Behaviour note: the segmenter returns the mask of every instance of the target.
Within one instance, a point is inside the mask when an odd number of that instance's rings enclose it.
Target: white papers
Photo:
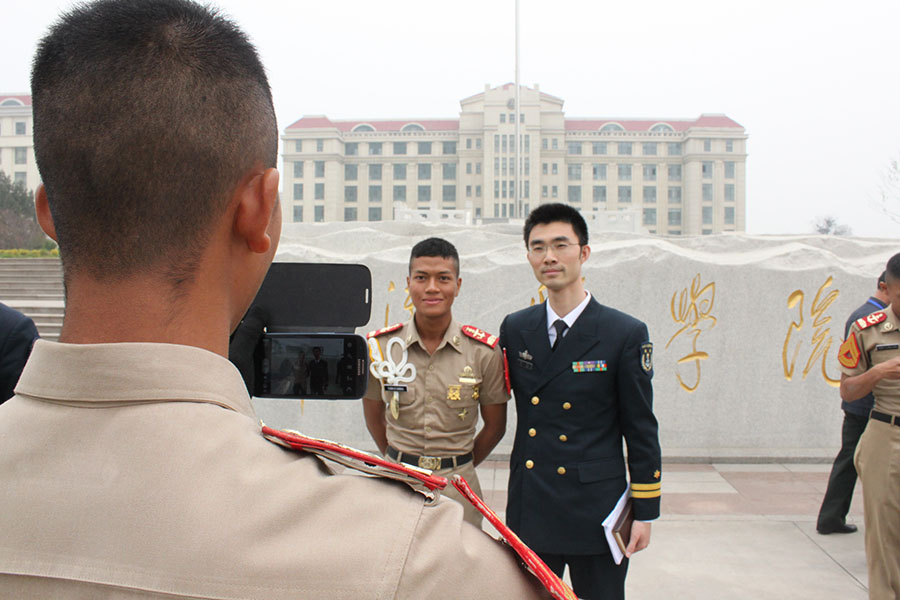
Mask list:
[[[626,489],[611,512],[602,523],[603,529],[614,560],[617,565],[621,563],[624,556],[613,534],[613,529],[620,516],[626,507],[626,503],[629,497],[629,489]]]

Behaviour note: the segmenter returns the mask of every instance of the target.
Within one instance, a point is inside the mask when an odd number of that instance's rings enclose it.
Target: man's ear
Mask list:
[[[591,249],[589,245],[584,245],[581,249],[581,263],[584,263],[589,258],[591,251]]]
[[[279,174],[276,168],[270,168],[260,172],[254,172],[238,184],[234,200],[237,204],[234,214],[233,231],[252,252],[262,254],[268,252],[273,243],[271,235],[270,225],[276,217],[275,211],[279,209],[278,204],[278,192]]]
[[[58,242],[54,224],[47,197],[46,190],[43,184],[39,184],[36,190],[34,199],[36,215],[38,222],[43,231],[52,239],[56,242]]]

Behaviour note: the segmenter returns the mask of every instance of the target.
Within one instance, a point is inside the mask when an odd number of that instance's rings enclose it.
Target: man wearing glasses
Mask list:
[[[657,421],[652,410],[652,348],[645,323],[599,303],[583,287],[581,270],[590,253],[586,223],[577,210],[562,204],[545,204],[532,211],[523,227],[527,256],[538,281],[548,288],[548,301],[506,316],[500,329],[500,343],[506,353],[517,410],[517,428],[512,454],[506,515],[509,526],[560,576],[568,564],[575,593],[581,598],[623,599],[628,558],[615,565],[601,524],[628,487],[621,441],[626,440],[635,520],[625,554],[627,558],[649,545],[651,521],[659,516],[661,463]]]

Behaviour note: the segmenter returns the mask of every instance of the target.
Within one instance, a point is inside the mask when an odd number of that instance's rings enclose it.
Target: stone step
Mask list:
[[[61,293],[56,294],[50,293],[35,293],[31,292],[27,293],[4,293],[0,292],[0,302],[10,305],[10,301],[57,301],[62,302],[63,298],[63,294]]]

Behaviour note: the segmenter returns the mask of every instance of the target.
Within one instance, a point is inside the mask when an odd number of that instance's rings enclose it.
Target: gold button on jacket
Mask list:
[[[531,460],[527,460],[525,463],[525,465],[527,469],[532,469],[534,466],[534,462]]]

